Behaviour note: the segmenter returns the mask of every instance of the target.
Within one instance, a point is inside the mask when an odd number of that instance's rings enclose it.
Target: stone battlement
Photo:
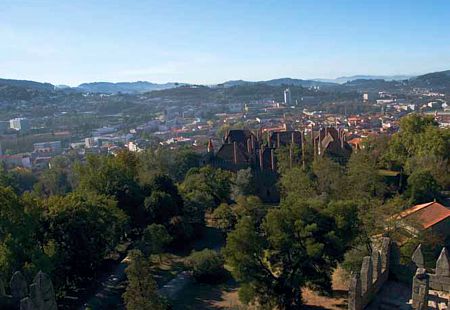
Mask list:
[[[391,239],[384,237],[382,240],[380,250],[374,250],[371,256],[364,257],[363,260],[360,273],[354,274],[351,279],[349,287],[348,310],[362,310],[371,302],[388,278],[389,274],[389,261],[391,250]]]
[[[423,310],[428,309],[428,304],[430,297],[430,290],[450,293],[450,264],[447,249],[443,248],[436,262],[436,267],[434,273],[428,273],[425,268],[423,254],[421,250],[421,245],[419,245],[413,254],[412,259],[413,262],[417,268],[413,281],[412,294],[412,308],[418,310]],[[447,306],[450,306],[450,300],[447,301]]]
[[[18,309],[20,304],[20,310],[57,310],[57,307],[54,290],[52,282],[49,276],[41,271],[37,273],[32,283],[28,286],[25,278],[21,272],[17,271],[12,275],[10,282],[10,295],[6,294],[4,283],[0,279],[0,309]]]

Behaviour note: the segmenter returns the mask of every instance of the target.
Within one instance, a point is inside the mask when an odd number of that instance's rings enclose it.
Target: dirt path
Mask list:
[[[78,309],[80,310],[93,309],[98,310],[115,309],[124,310],[122,295],[126,287],[126,277],[125,270],[127,265],[122,261],[106,276],[95,293]],[[163,285],[159,290],[160,294],[172,300],[183,293],[183,291],[192,286],[195,282],[191,273],[187,271],[180,271],[175,277]],[[192,244],[192,248],[198,251],[206,248],[210,248],[219,251],[224,243],[223,235],[215,228],[207,227],[202,238],[196,241]]]
[[[168,282],[168,283],[162,286],[159,290],[159,294],[169,299],[173,299],[177,296],[179,292],[194,281],[191,273],[187,271],[183,271],[179,273],[178,273],[176,277]]]
[[[97,291],[84,305],[79,308],[80,310],[91,309],[99,310],[108,309],[124,309],[123,303],[121,297],[125,289],[125,285],[126,277],[125,270],[127,266],[124,262],[121,262],[112,272],[105,280],[100,286]]]
[[[171,280],[160,288],[159,293],[169,299],[174,300],[178,295],[181,292],[188,286],[191,286],[195,281],[191,273],[187,271],[181,271]],[[209,227],[206,227],[203,237],[200,239],[195,241],[192,246],[194,250],[198,251],[203,249],[208,248],[212,249],[216,251],[220,251],[224,243],[224,239],[222,233],[217,229]]]

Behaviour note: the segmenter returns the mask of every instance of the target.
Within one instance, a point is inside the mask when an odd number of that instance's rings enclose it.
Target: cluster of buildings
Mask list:
[[[209,145],[211,161],[219,165],[229,166],[233,169],[245,166],[258,167],[263,170],[276,170],[276,160],[274,154],[278,148],[295,146],[296,154],[292,154],[293,159],[300,158],[306,140],[311,142],[318,157],[327,154],[342,162],[347,160],[353,150],[358,150],[367,137],[385,134],[392,134],[398,130],[399,119],[408,113],[415,112],[432,113],[441,126],[446,127],[450,125],[450,111],[443,95],[431,93],[416,93],[415,97],[401,98],[388,92],[362,93],[360,104],[372,105],[372,112],[358,114],[338,113],[326,113],[320,109],[321,99],[313,94],[296,98],[287,87],[283,92],[282,100],[278,102],[270,98],[223,104],[214,102],[205,102],[181,104],[165,100],[161,113],[146,121],[131,128],[124,123],[94,129],[90,134],[75,141],[73,137],[61,139],[56,135],[52,135],[53,140],[35,143],[29,153],[10,155],[3,155],[0,150],[1,160],[9,166],[19,165],[36,168],[42,167],[53,157],[70,151],[82,156],[90,153],[99,154],[114,153],[124,148],[136,152],[160,146],[172,149],[188,146],[200,153],[205,153]],[[9,136],[13,136],[15,132],[22,134],[30,130],[30,121],[26,118],[16,118],[0,123],[0,127],[9,131]]]

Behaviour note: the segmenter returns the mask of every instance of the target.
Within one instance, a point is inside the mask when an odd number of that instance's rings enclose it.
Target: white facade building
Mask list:
[[[28,119],[24,118],[14,118],[16,119],[12,119],[8,122],[10,123],[10,128],[15,130],[18,131],[26,131],[30,129],[30,124]]]
[[[284,103],[287,105],[291,105],[292,102],[290,89],[288,88],[284,90]]]

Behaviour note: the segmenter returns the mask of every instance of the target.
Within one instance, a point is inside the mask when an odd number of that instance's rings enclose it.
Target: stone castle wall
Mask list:
[[[417,269],[413,279],[412,294],[412,308],[418,310],[423,310],[428,309],[429,291],[431,290],[449,293],[450,291],[450,263],[448,253],[445,247],[443,248],[436,262],[436,267],[433,273],[428,273],[424,266],[424,260],[420,245],[419,244],[412,257],[412,261]],[[448,309],[450,305],[450,299],[447,302]]]
[[[0,308],[5,309],[35,310],[57,310],[56,299],[52,282],[49,276],[41,271],[37,273],[33,281],[29,286],[25,278],[21,272],[17,271],[13,275],[10,281],[10,295],[6,294],[4,282],[0,281]]]
[[[351,310],[362,310],[370,303],[387,280],[389,276],[389,261],[391,250],[391,239],[384,237],[386,238],[382,238],[381,246],[380,250],[374,250],[371,256],[364,257],[363,260],[360,273],[355,274],[352,276],[349,288],[348,309]]]

